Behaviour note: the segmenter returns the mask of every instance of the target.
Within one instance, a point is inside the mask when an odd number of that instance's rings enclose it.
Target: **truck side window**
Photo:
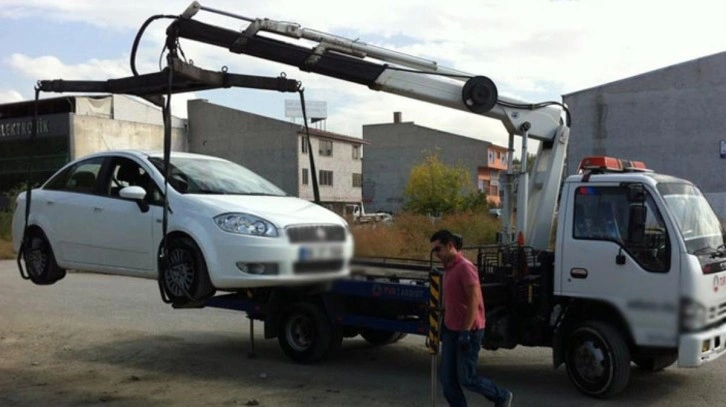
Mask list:
[[[576,189],[572,235],[574,239],[591,240],[607,240],[620,244],[630,256],[642,267],[648,271],[659,272],[667,272],[670,268],[670,244],[666,231],[665,224],[649,193],[644,204],[646,213],[646,221],[644,238],[637,242],[628,240],[628,228],[630,212],[630,203],[627,198],[625,189],[617,187],[581,186]]]
[[[573,238],[579,239],[611,240],[622,244],[627,233],[627,221],[629,204],[624,191],[616,187],[596,187],[589,186],[576,188]]]

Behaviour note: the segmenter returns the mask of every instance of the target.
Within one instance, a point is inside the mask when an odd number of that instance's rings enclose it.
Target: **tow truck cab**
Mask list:
[[[554,295],[577,302],[597,303],[608,311],[610,318],[619,322],[635,360],[641,351],[657,349],[677,356],[679,367],[694,367],[721,356],[726,347],[726,253],[722,227],[717,217],[699,189],[688,181],[646,170],[644,164],[603,157],[592,157],[582,161],[580,174],[567,177],[562,190],[555,250]]]

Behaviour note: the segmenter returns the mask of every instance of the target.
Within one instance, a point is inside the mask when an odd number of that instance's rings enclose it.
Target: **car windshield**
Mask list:
[[[242,166],[230,161],[213,158],[197,157],[172,157],[170,161],[170,175],[169,184],[180,193],[189,194],[222,194],[255,195],[286,196],[285,192],[267,180]],[[148,158],[156,168],[163,174],[163,159],[159,157]]]
[[[712,253],[721,248],[724,243],[721,224],[708,202],[699,189],[690,184],[682,183],[662,183],[658,185],[658,189],[663,196],[671,214],[675,220],[686,245],[688,253],[695,254],[705,254]]]

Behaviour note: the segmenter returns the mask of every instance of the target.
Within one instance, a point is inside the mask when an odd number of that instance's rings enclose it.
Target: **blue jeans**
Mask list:
[[[442,350],[439,374],[445,398],[451,407],[467,406],[467,402],[461,387],[482,395],[492,402],[503,402],[507,396],[507,390],[497,386],[489,379],[478,376],[477,371],[478,356],[484,335],[484,330],[471,331],[469,349],[465,350],[460,349],[457,342],[459,331],[450,331],[444,326],[442,330]]]

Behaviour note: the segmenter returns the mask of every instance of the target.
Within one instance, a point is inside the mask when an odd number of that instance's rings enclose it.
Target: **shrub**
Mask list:
[[[379,257],[392,257],[428,260],[430,247],[429,237],[436,231],[440,229],[448,229],[463,236],[465,246],[491,244],[495,242],[496,233],[499,229],[499,221],[489,216],[484,212],[469,212],[445,215],[440,218],[432,218],[427,216],[404,212],[396,216],[393,222],[385,224],[358,225],[354,226],[352,231],[355,238],[356,256]]]

